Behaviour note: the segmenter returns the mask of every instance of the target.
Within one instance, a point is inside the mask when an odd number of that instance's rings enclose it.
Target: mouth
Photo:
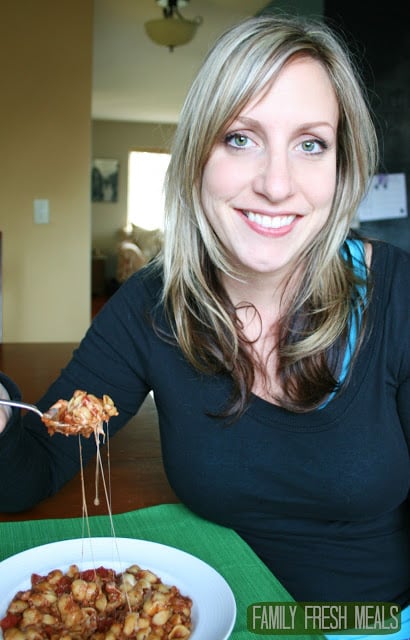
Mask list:
[[[288,227],[295,220],[296,216],[295,214],[287,215],[278,215],[274,216],[270,215],[265,215],[257,213],[250,211],[243,210],[242,212],[247,219],[257,225],[267,229],[279,229],[284,227]]]

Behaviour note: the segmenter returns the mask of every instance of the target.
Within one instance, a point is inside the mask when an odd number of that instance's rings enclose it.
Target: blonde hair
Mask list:
[[[348,331],[351,302],[357,282],[352,270],[340,256],[340,249],[348,234],[359,203],[365,194],[369,179],[377,167],[377,140],[361,81],[343,41],[323,23],[304,19],[269,15],[245,20],[222,35],[208,54],[191,87],[181,111],[166,181],[165,200],[165,236],[162,263],[164,274],[164,302],[168,311],[174,336],[189,361],[197,368],[208,373],[229,372],[233,381],[233,391],[225,413],[238,416],[244,411],[253,384],[255,363],[246,349],[234,309],[220,284],[219,271],[238,277],[223,247],[206,218],[200,198],[203,169],[216,142],[249,101],[264,90],[290,60],[297,56],[310,56],[319,61],[327,71],[338,101],[340,114],[337,145],[337,179],[333,205],[326,224],[301,257],[305,276],[298,285],[294,301],[281,323],[278,362],[285,395],[280,404],[294,410],[304,411],[316,406],[336,383],[329,362],[329,351]]]

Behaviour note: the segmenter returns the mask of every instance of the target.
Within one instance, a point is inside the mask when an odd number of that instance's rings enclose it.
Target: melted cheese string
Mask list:
[[[111,532],[116,541],[116,536],[113,518],[112,509],[111,474],[110,455],[109,443],[110,443],[108,422],[106,423],[107,431],[107,457],[108,485],[107,485],[100,445],[100,434],[95,429],[96,457],[95,480],[95,490],[94,505],[98,506],[100,504],[99,493],[99,482],[100,474],[103,487],[110,524]],[[80,469],[81,480],[82,500],[83,536],[87,529],[88,536],[91,537],[91,533],[89,519],[87,502],[85,484],[83,460],[81,438],[81,434],[78,435],[79,445]],[[105,441],[105,433],[102,440]]]

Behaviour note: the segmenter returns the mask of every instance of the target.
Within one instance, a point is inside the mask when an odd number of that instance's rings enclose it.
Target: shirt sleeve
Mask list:
[[[409,448],[409,456],[410,454],[410,301],[409,303],[409,308],[406,313],[408,317],[407,326],[407,334],[403,336],[403,345],[408,345],[403,347],[403,354],[400,369],[400,379],[397,391],[397,407],[398,413]]]
[[[410,379],[408,379],[400,386],[398,391],[397,398],[398,412],[400,419],[406,438],[409,448],[409,455],[410,453]]]
[[[98,314],[69,362],[55,381],[36,404],[43,412],[59,399],[69,399],[77,388],[101,397],[105,394],[110,395],[120,414],[109,421],[110,438],[135,415],[150,389],[150,342],[154,333],[147,319],[147,294],[140,280],[131,278],[131,282],[124,283]],[[41,500],[55,493],[80,470],[80,461],[78,439],[59,434],[50,435],[38,416],[30,411],[22,417],[18,409],[14,409],[4,432],[0,436],[0,512],[18,512],[31,507]],[[84,464],[95,455],[95,443],[93,438],[82,438],[82,456]],[[2,375],[0,381],[12,398],[20,398],[20,392],[14,382]]]
[[[390,371],[394,371],[397,382],[396,396],[397,400],[397,410],[409,448],[410,456],[410,254],[403,251],[396,251],[396,261],[390,281],[384,283],[389,292],[387,312],[388,318],[387,338],[389,346]]]

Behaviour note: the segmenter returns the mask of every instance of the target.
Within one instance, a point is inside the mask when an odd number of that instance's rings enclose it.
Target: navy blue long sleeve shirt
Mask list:
[[[160,300],[161,278],[149,265],[130,278],[101,310],[64,371],[37,404],[44,410],[60,398],[70,398],[75,389],[83,389],[100,397],[104,392],[112,397],[120,415],[110,420],[110,437],[137,412],[147,393],[153,389],[159,417],[164,464],[171,486],[182,501],[199,515],[236,530],[271,569],[296,600],[341,600],[410,602],[410,513],[409,504],[410,462],[410,255],[389,245],[375,241],[371,268],[374,285],[366,339],[353,366],[352,374],[341,393],[320,410],[296,414],[254,396],[246,413],[231,426],[209,415],[224,407],[231,387],[227,376],[205,376],[190,366],[177,346],[165,342],[154,332],[148,317]],[[79,470],[78,440],[60,435],[51,436],[34,414],[26,415],[22,421],[16,409],[0,440],[0,511],[21,511],[56,491]],[[85,459],[95,454],[95,444],[91,438],[82,444]],[[3,376],[1,380],[14,398],[20,395],[13,382]]]

